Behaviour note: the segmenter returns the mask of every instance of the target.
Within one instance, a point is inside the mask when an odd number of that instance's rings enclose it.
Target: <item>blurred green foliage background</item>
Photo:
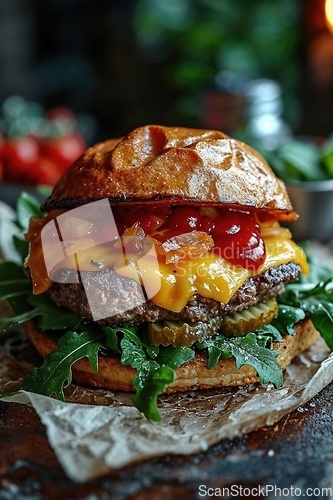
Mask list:
[[[266,102],[259,105],[275,107],[275,114],[280,123],[265,119],[260,124],[262,130],[279,126],[286,135],[285,123],[291,133],[326,137],[333,131],[333,68],[333,35],[328,32],[323,8],[325,0],[93,0],[0,0],[0,102],[4,103],[8,97],[15,95],[49,109],[55,106],[65,106],[85,119],[87,143],[122,135],[136,127],[148,123],[215,128],[220,128],[231,134],[242,133],[244,138],[251,137],[246,127],[253,112],[251,100],[265,97]],[[311,66],[312,43],[315,39],[318,71]],[[259,80],[274,83],[250,90],[250,85]]]
[[[179,97],[176,102],[176,110],[178,115],[195,122],[199,119],[198,95],[206,85],[223,86],[223,74],[240,83],[263,77],[278,81],[282,86],[286,120],[296,127],[299,119],[299,104],[297,96],[300,74],[300,69],[297,56],[299,48],[300,36],[299,24],[300,20],[300,3],[296,0],[259,0],[255,1],[243,0],[172,0],[165,1],[155,0],[138,0],[136,5],[134,23],[138,41],[145,57],[153,61],[166,60],[165,76],[170,85],[177,90]]]

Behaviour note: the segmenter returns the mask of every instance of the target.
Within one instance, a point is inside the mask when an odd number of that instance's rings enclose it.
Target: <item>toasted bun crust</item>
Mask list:
[[[232,386],[240,386],[260,382],[255,370],[247,364],[236,370],[234,358],[221,360],[212,370],[206,370],[207,358],[204,353],[199,353],[190,361],[175,370],[175,381],[167,387],[166,393],[199,389],[203,389]],[[99,368],[97,374],[92,370],[86,358],[78,361],[72,367],[74,381],[79,384],[92,387],[133,392],[132,379],[136,372],[132,367],[121,365],[119,357],[113,356],[99,356]],[[299,354],[306,350],[318,340],[319,335],[310,319],[306,318],[295,325],[295,336],[286,335],[283,342],[274,344],[274,348],[280,350],[278,361],[283,370]],[[57,346],[57,338],[56,334],[42,333],[30,321],[26,326],[27,335],[39,353],[43,357],[54,350]]]
[[[89,148],[65,173],[55,186],[52,194],[44,204],[42,208],[49,211],[55,208],[72,208],[98,199],[109,198],[111,203],[146,202],[217,204],[251,207],[275,212],[278,218],[288,220],[298,218],[292,207],[284,183],[276,177],[267,163],[258,153],[244,143],[231,138],[219,131],[150,125],[138,128],[122,139],[109,140]]]

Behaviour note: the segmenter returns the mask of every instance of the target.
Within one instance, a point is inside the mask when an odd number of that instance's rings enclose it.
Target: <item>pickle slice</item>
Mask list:
[[[220,333],[229,336],[239,336],[243,334],[254,330],[258,330],[263,326],[271,322],[278,313],[278,304],[274,297],[242,311],[211,319],[208,323],[204,322],[199,322],[189,323],[181,321],[173,321],[167,320],[148,324],[148,342],[153,345],[161,345],[166,346],[173,345],[174,347],[185,346],[190,347],[196,342],[201,342]]]
[[[148,326],[148,340],[150,344],[167,346],[172,345],[176,347],[184,346],[188,347],[192,346],[195,342],[200,342],[217,334],[221,323],[221,317],[212,318],[209,323],[201,322],[188,323],[181,321],[167,321],[151,323]]]
[[[278,305],[275,298],[271,298],[252,306],[245,310],[223,316],[223,320],[220,327],[220,332],[228,336],[239,336],[243,334],[254,330],[258,330],[263,326],[270,323],[278,314]]]

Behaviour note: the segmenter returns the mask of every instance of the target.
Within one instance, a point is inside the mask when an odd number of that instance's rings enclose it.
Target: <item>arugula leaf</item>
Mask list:
[[[106,347],[114,352],[119,354],[120,353],[119,340],[118,336],[119,330],[108,326],[104,325],[100,326],[101,330],[105,333],[106,337],[105,346]]]
[[[301,299],[308,298],[321,297],[326,295],[329,299],[333,297],[333,277],[331,277],[324,280],[322,280],[309,290],[301,290],[301,291],[300,295]]]
[[[283,379],[282,370],[277,361],[278,351],[270,350],[258,344],[255,333],[249,333],[243,337],[230,338],[223,336],[219,336],[213,339],[208,340],[203,343],[208,349],[209,357],[209,362],[207,368],[212,369],[221,357],[224,358],[234,356],[236,360],[236,369],[239,369],[244,364],[252,366],[257,372],[261,383],[273,383],[275,387],[281,386]]]
[[[169,346],[165,347],[161,346],[159,350],[159,353],[156,358],[156,362],[160,365],[166,365],[173,369],[177,369],[180,366],[186,362],[191,360],[195,355],[195,350],[189,347],[177,347]]]
[[[43,212],[40,209],[40,202],[32,195],[26,192],[22,192],[22,193],[18,200],[16,209],[17,211],[17,225],[21,228],[23,233],[27,232],[29,227],[30,219],[33,216],[41,218],[43,216]]]
[[[278,317],[273,319],[274,320],[270,323],[277,328],[277,330],[283,333],[287,333],[290,335],[295,335],[294,326],[297,322],[305,318],[305,312],[301,308],[297,307],[290,306],[286,304],[279,305],[279,310]]]
[[[312,310],[311,315],[311,319],[315,327],[320,333],[323,338],[330,349],[333,351],[333,303],[327,301],[323,301],[315,307],[312,303],[310,307]]]
[[[299,284],[310,284],[315,285],[321,281],[325,281],[329,276],[333,276],[333,269],[327,265],[323,263],[316,258],[312,256],[307,252],[305,247],[305,251],[307,255],[307,260],[310,266],[310,272],[308,275],[302,274],[299,279],[295,286],[299,286]]]
[[[4,317],[0,318],[0,333],[4,332],[14,325],[21,324],[37,317],[40,313],[37,308],[32,308],[28,301],[31,294],[31,283],[29,278],[25,274],[21,266],[11,262],[5,262],[0,264],[0,301],[8,301],[14,315],[8,318]]]
[[[259,346],[271,350],[272,348],[273,341],[272,336],[268,335],[270,336],[262,335],[257,333],[256,335],[256,339]]]
[[[282,342],[283,340],[283,338],[280,332],[276,327],[271,324],[267,324],[269,325],[264,325],[261,329],[257,331],[257,335],[267,336],[268,335],[273,339],[278,342]]]
[[[207,369],[209,370],[213,368],[217,364],[221,358],[226,359],[231,358],[233,354],[229,346],[228,346],[223,342],[228,340],[228,337],[220,335],[216,337],[205,341],[200,343],[197,342],[196,345],[198,349],[203,350],[207,349],[208,355],[208,360]]]
[[[333,350],[333,278],[330,278],[325,281],[322,281],[310,290],[301,291],[299,294],[299,300],[301,307],[311,315],[311,319],[315,326],[322,336],[330,349]]]
[[[164,391],[167,386],[174,380],[174,371],[168,366],[164,365],[147,372],[140,371],[133,379],[133,385],[136,389],[136,393],[133,397],[133,402],[136,408],[144,414],[149,419],[156,421],[162,420],[157,407],[157,396]]]
[[[256,335],[253,333],[249,333],[244,337],[236,338],[232,339],[231,345],[232,345],[231,349],[233,354],[236,359],[236,369],[239,369],[242,365],[247,364],[253,367],[257,372],[261,383],[264,384],[271,382],[276,387],[281,387],[283,380],[283,375],[282,370],[276,359],[279,355],[279,351],[270,350],[259,346],[256,339]]]
[[[327,278],[327,274],[325,275],[326,280],[320,282],[316,285],[310,288],[306,285],[305,289],[303,284],[286,286],[286,291],[278,300],[279,302],[283,302],[283,304],[279,306],[279,310],[284,308],[288,303],[299,308],[306,313],[309,313],[312,321],[314,325],[324,339],[330,349],[333,350],[333,271],[331,270],[331,277]]]
[[[15,249],[18,255],[20,256],[22,264],[24,264],[29,252],[29,242],[15,235],[13,237],[13,241]]]
[[[87,358],[92,369],[96,372],[98,371],[98,350],[103,347],[103,343],[106,335],[102,332],[96,332],[87,331],[79,333],[73,331],[69,331],[60,337],[57,349],[46,356],[43,365],[38,368],[34,368],[26,377],[22,385],[22,389],[28,391],[50,396],[54,394],[59,399],[64,401],[64,396],[63,389],[69,386],[72,381],[72,375],[71,366],[77,361],[85,357]]]
[[[120,329],[124,332],[126,338],[127,338],[133,342],[134,344],[144,348],[150,358],[155,358],[159,351],[159,347],[157,346],[152,345],[147,342],[146,342],[139,336],[138,335],[135,328],[124,328]]]
[[[161,418],[157,407],[157,398],[174,379],[174,370],[187,361],[193,358],[196,355],[194,349],[183,347],[176,348],[172,346],[165,347],[149,346],[154,347],[154,351],[147,349],[148,345],[137,335],[122,329],[124,332],[124,336],[120,343],[122,352],[121,357],[122,364],[131,366],[138,371],[137,375],[133,378],[133,385],[136,390],[133,400],[134,405],[149,419],[158,421]]]
[[[39,315],[39,311],[35,309],[29,311],[27,311],[21,314],[18,314],[12,317],[2,318],[0,318],[0,333],[3,333],[13,326],[17,325],[22,324],[35,318]]]
[[[20,290],[11,294],[2,292],[0,300],[8,300],[15,311],[13,316],[6,318],[0,318],[0,333],[4,332],[13,326],[24,323],[36,318],[37,326],[41,331],[50,330],[61,330],[75,328],[84,321],[80,316],[68,310],[56,306],[48,295],[31,296],[28,291]],[[23,298],[22,304],[18,300]],[[7,281],[7,288],[10,286]],[[0,294],[1,288],[2,283],[0,283]]]
[[[39,295],[31,295],[28,300],[29,304],[31,304],[38,313],[38,328],[44,331],[49,330],[78,329],[76,328],[83,320],[80,316],[67,309],[57,306],[47,294],[43,294]]]
[[[142,346],[137,344],[125,334],[120,343],[121,349],[121,363],[124,365],[129,365],[133,368],[138,370],[147,371],[158,368],[158,363],[150,358],[145,351]]]
[[[27,294],[31,293],[31,283],[29,278],[25,274],[21,266],[11,262],[4,262],[0,264],[0,301],[7,300],[15,314],[21,314],[32,308],[27,303]]]
[[[173,370],[170,368],[161,371],[158,363],[149,357],[142,346],[137,344],[133,341],[133,337],[131,338],[125,334],[121,342],[121,363],[124,365],[129,365],[139,371],[134,377],[132,383],[137,392],[133,398],[133,402],[140,412],[145,414],[147,418],[154,420],[160,420],[160,415],[157,406],[157,397],[173,379]]]

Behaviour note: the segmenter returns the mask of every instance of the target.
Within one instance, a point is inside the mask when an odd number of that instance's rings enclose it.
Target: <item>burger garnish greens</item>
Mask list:
[[[134,392],[133,403],[148,419],[160,420],[156,397],[161,393],[257,383],[282,386],[283,370],[295,356],[316,342],[319,331],[329,347],[333,350],[333,271],[310,260],[311,273],[303,250],[292,241],[290,231],[280,225],[280,221],[296,219],[282,181],[276,178],[264,160],[249,147],[226,136],[222,132],[148,126],[136,130],[121,140],[108,141],[91,148],[66,172],[40,210],[38,202],[30,195],[24,193],[18,202],[16,223],[26,238],[15,237],[15,244],[25,267],[9,262],[0,263],[0,300],[6,300],[12,308],[13,317],[0,319],[0,326],[3,331],[16,324],[24,323],[29,338],[44,358],[43,364],[28,375],[22,385],[22,389],[64,399],[64,389],[74,380],[80,384]],[[74,255],[70,255],[55,265],[51,275],[47,272],[41,242],[41,230],[64,215],[80,257],[80,277],[76,279],[77,267]],[[87,250],[83,242],[95,231],[94,201],[108,199],[117,228],[117,235],[104,243]],[[147,240],[153,247],[158,259],[158,271],[152,271],[148,260],[141,259],[144,285],[129,265],[121,268],[117,265],[122,249],[139,259],[147,253]],[[86,294],[87,286],[104,312],[95,322]],[[153,296],[149,296],[149,278],[158,273],[161,286]],[[71,216],[71,209],[87,205],[92,207],[79,221]],[[146,300],[133,307],[126,307],[144,290]]]

